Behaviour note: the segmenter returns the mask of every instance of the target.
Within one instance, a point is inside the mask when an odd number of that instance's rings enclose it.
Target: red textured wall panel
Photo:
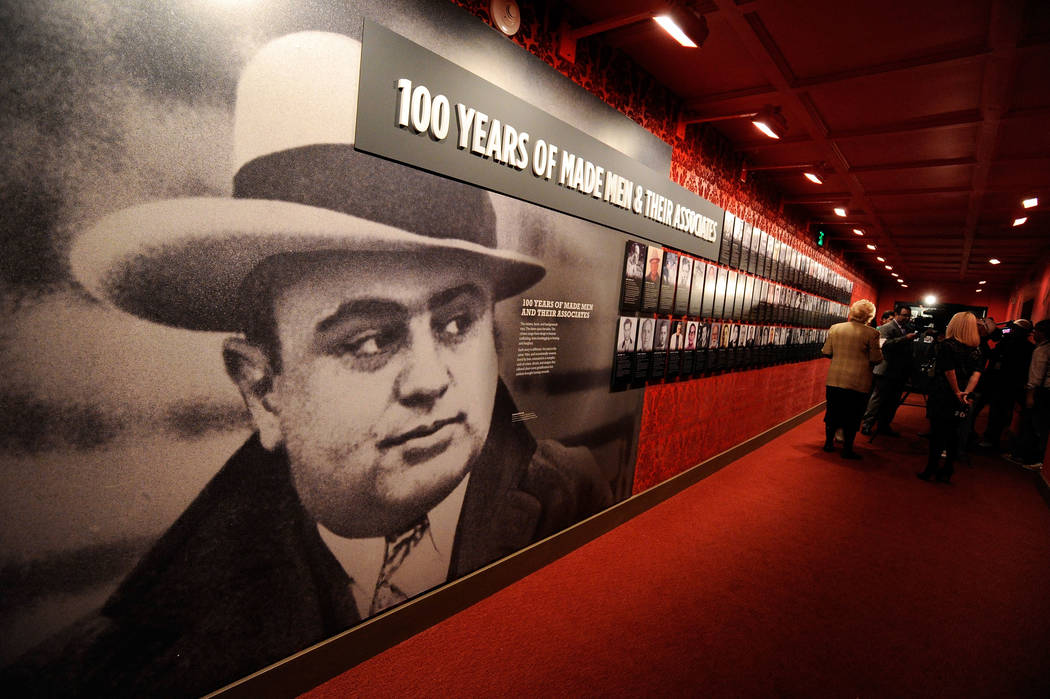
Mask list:
[[[828,364],[823,359],[745,371],[731,372],[698,379],[651,386],[646,389],[636,465],[633,493],[641,492],[811,407],[824,399],[824,388]]]

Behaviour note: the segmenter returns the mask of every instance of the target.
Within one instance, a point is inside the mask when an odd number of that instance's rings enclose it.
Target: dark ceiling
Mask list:
[[[710,34],[700,50],[680,47],[648,19],[585,39],[618,47],[684,101],[683,128],[692,129],[705,118],[743,154],[749,177],[767,178],[798,217],[825,231],[830,245],[879,284],[893,281],[882,265],[889,264],[908,284],[988,281],[988,288],[1005,290],[1050,249],[1050,2],[1041,0],[704,0],[688,3],[706,18]],[[574,11],[591,23],[661,7],[661,2],[619,0],[567,0]],[[757,111],[766,105],[780,106],[789,129],[779,141],[762,136],[745,117],[717,121],[717,117]],[[822,186],[803,179],[802,165],[825,163],[829,173]],[[1039,196],[1039,206],[1024,211],[1021,200]],[[1013,219],[1027,215],[1029,221],[1014,228]],[[835,216],[833,207],[845,207],[846,218]]]

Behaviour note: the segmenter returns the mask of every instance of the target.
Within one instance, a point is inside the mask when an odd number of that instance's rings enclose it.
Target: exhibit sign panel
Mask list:
[[[358,107],[357,148],[420,167],[674,247],[708,259],[717,259],[724,210],[669,180],[668,173],[658,173],[566,123],[374,22],[365,22],[361,85]]]

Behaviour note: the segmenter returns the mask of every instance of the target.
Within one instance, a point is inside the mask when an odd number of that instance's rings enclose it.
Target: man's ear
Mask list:
[[[226,338],[223,347],[223,357],[228,375],[239,390],[259,432],[262,445],[271,451],[281,444],[283,439],[273,388],[273,373],[271,364],[265,352],[243,339],[236,337]]]

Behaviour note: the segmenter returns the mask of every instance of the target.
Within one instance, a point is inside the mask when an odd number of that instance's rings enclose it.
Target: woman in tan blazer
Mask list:
[[[826,439],[823,449],[830,452],[834,450],[833,439],[836,430],[842,428],[844,445],[841,457],[848,459],[858,459],[862,457],[853,450],[853,442],[865,410],[873,379],[872,367],[882,360],[878,331],[867,324],[875,314],[875,305],[870,301],[862,298],[850,307],[848,321],[833,325],[829,330],[827,339],[821,353],[831,359],[826,385],[826,410],[825,417]]]

